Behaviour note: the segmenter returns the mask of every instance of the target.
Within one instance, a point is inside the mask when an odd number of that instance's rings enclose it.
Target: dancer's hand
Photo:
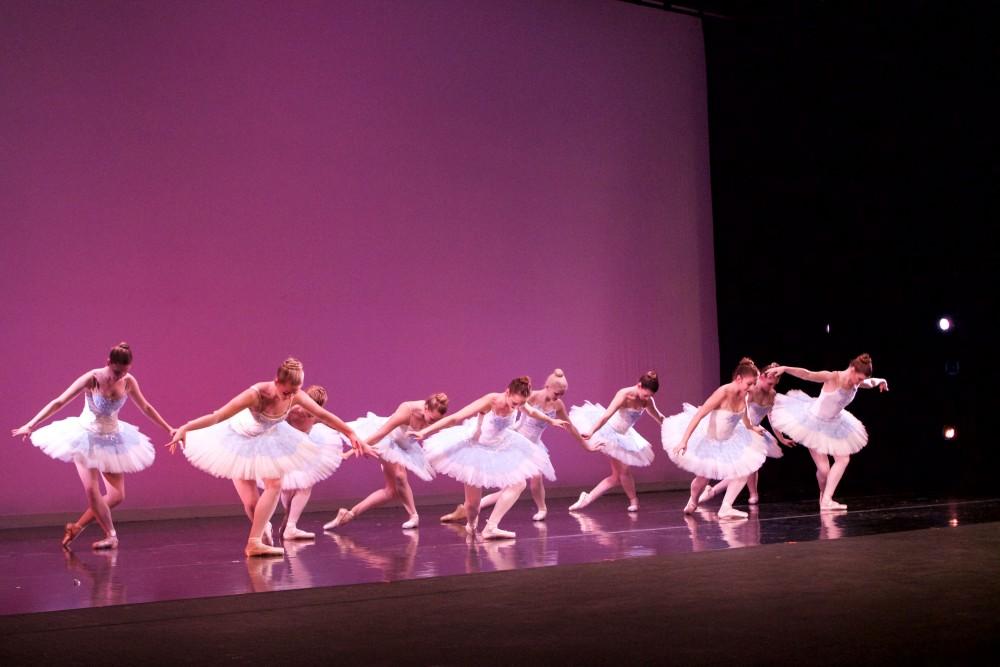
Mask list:
[[[780,379],[780,376],[786,372],[787,368],[786,366],[778,366],[768,370],[767,373],[772,374],[776,377]]]
[[[33,430],[30,426],[25,425],[21,427],[12,430],[12,437],[16,437],[21,436],[22,440],[26,440],[31,434]]]
[[[477,428],[474,433],[472,437],[472,441],[477,442],[479,442],[479,439],[481,435],[481,429]]]
[[[569,422],[565,420],[559,419],[552,419],[552,426],[553,426],[565,429],[569,426]]]
[[[357,452],[353,449],[349,449],[341,452],[341,457],[345,460],[351,457],[356,455]]]
[[[881,394],[881,392],[888,392],[889,390],[888,386],[887,381],[883,380],[877,385],[877,387]]]
[[[685,454],[687,449],[687,442],[682,442],[676,446],[673,450],[674,456],[681,456]]]
[[[186,432],[182,427],[181,429],[175,429],[172,435],[171,441],[165,445],[170,451],[171,454],[176,453],[178,447],[183,450],[186,444],[185,442]]]
[[[761,436],[765,435],[766,432],[764,428],[759,425],[751,426],[751,430],[755,432],[756,434]]]
[[[592,436],[592,432],[585,432],[580,434],[580,437],[585,440],[589,440]]]
[[[426,436],[423,430],[418,430],[408,429],[406,433],[407,437],[411,438],[417,441],[422,441]]]
[[[794,447],[798,444],[795,441],[785,437],[779,432],[776,436],[780,444],[786,447]]]

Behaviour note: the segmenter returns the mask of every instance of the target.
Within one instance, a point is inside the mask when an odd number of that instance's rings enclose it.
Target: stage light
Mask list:
[[[953,322],[950,318],[945,316],[940,318],[938,322],[938,326],[939,330],[943,332],[947,332],[951,330],[953,326]]]
[[[828,322],[825,327],[825,330],[828,335],[831,331],[831,326]]]
[[[949,441],[953,440],[957,438],[957,429],[953,426],[948,425],[943,428],[942,433],[944,439]]]

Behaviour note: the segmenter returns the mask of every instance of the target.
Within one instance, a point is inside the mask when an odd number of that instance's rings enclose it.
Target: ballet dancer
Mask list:
[[[766,458],[760,436],[745,427],[747,394],[757,382],[759,372],[752,360],[743,357],[733,372],[731,381],[715,390],[699,408],[684,403],[683,411],[664,420],[661,429],[662,444],[670,459],[679,467],[696,475],[690,485],[691,496],[684,509],[684,514],[690,514],[697,509],[700,497],[709,479],[730,479],[717,516],[721,519],[747,518],[747,513],[733,508],[732,503],[745,484],[747,476],[759,469]]]
[[[776,428],[774,436],[762,426],[763,419],[768,416],[774,403],[776,394],[775,387],[781,377],[772,371],[779,365],[772,362],[762,370],[756,385],[747,394],[747,408],[744,424],[761,437],[760,443],[765,447],[765,455],[769,458],[781,458],[783,454],[778,444],[787,447],[794,447],[795,443]],[[749,490],[748,504],[753,505],[759,504],[759,470],[747,476],[746,485]],[[699,499],[699,504],[706,502],[728,486],[732,479],[724,479],[714,485],[707,484]]]
[[[309,499],[314,485],[328,477],[338,469],[344,458],[343,449],[348,442],[340,433],[323,424],[317,423],[318,417],[297,405],[290,409],[286,420],[289,425],[305,434],[319,449],[319,456],[312,459],[307,466],[284,474],[281,481],[281,503],[285,511],[283,523],[279,531],[284,541],[315,539],[315,533],[298,529],[298,523]],[[304,391],[320,407],[324,406],[329,396],[324,387],[313,384]],[[264,486],[261,479],[258,486]]]
[[[448,397],[443,393],[436,393],[424,400],[407,401],[400,404],[390,417],[380,417],[371,413],[349,424],[379,455],[385,484],[350,509],[340,508],[335,518],[324,525],[324,530],[331,530],[352,521],[363,512],[397,498],[407,513],[407,519],[402,525],[402,529],[416,529],[420,524],[412,490],[408,480],[408,470],[427,482],[435,477],[434,469],[427,460],[421,444],[410,436],[408,432],[422,429],[440,420],[447,413]]]
[[[570,411],[570,420],[579,431],[583,439],[599,447],[604,455],[608,457],[612,473],[602,480],[589,492],[581,492],[578,500],[569,507],[570,512],[585,508],[609,490],[620,484],[629,499],[628,512],[637,512],[639,508],[634,479],[630,466],[649,466],[654,458],[653,447],[633,427],[644,411],[661,424],[665,416],[657,409],[653,397],[660,385],[656,372],[651,370],[642,375],[636,385],[619,389],[606,410],[599,404],[592,404],[588,401],[582,406],[573,406]]]
[[[770,416],[770,423],[777,429],[784,432],[797,442],[808,448],[817,468],[817,479],[820,495],[819,503],[821,511],[846,510],[847,506],[834,500],[833,496],[852,455],[861,450],[868,442],[867,432],[863,424],[852,414],[845,409],[855,397],[858,388],[877,389],[881,392],[889,391],[886,379],[872,377],[873,368],[870,354],[861,354],[850,362],[846,369],[837,371],[813,371],[796,367],[778,366],[772,370],[778,375],[785,373],[806,381],[822,383],[822,388],[818,397],[814,398],[798,390],[793,390],[784,395],[777,395]],[[832,455],[834,461],[831,467],[829,459]]]
[[[134,426],[118,419],[118,414],[129,396],[153,422],[173,436],[175,431],[143,396],[137,380],[129,371],[134,357],[130,346],[123,341],[111,349],[105,366],[85,372],[27,423],[12,431],[12,436],[30,437],[32,443],[52,458],[74,463],[88,500],[88,509],[73,523],[65,524],[62,546],[67,548],[92,520],[96,520],[106,535],[91,545],[95,549],[116,549],[119,542],[110,511],[124,500],[125,494],[124,474],[141,471],[154,463],[155,451],[149,439]],[[36,430],[36,426],[57,412],[82,392],[85,399],[82,415],[61,420]],[[101,495],[100,479],[103,479],[106,493]]]
[[[251,524],[245,554],[249,556],[283,556],[283,549],[273,546],[271,537],[265,533],[279,499],[282,475],[315,465],[314,459],[320,456],[319,448],[285,421],[293,407],[300,406],[324,424],[345,435],[355,450],[365,455],[375,455],[341,419],[321,407],[301,389],[304,376],[302,363],[289,357],[280,366],[273,381],[256,383],[215,411],[188,422],[176,431],[168,446],[173,453],[179,445],[194,466],[215,476],[232,479]],[[261,479],[265,490],[259,494],[256,482]]]
[[[437,472],[450,476],[464,484],[465,492],[466,532],[474,537],[478,523],[482,488],[501,488],[500,495],[482,533],[484,539],[515,538],[515,532],[499,529],[499,523],[516,501],[526,486],[526,480],[540,474],[555,477],[546,450],[512,428],[517,412],[521,412],[554,426],[566,427],[566,421],[552,418],[525,405],[531,393],[530,377],[522,376],[511,381],[505,391],[487,394],[453,414],[422,429],[408,432],[417,440],[426,440],[425,449],[428,459]],[[461,426],[442,433],[437,432],[457,425]]]
[[[570,422],[565,405],[562,400],[569,386],[562,369],[555,369],[548,377],[543,389],[533,391],[527,401],[527,405],[543,413],[550,418],[556,418],[567,422],[567,430],[589,451],[597,451],[597,447],[589,445]],[[549,424],[522,413],[515,426],[515,430],[544,448],[546,448],[540,437]],[[540,474],[531,478],[528,485],[537,509],[531,520],[538,522],[544,521],[547,515],[547,508],[545,499],[544,476]],[[440,518],[443,522],[464,521],[466,517],[464,505],[459,505],[454,512]],[[482,497],[480,504],[480,511],[496,503],[500,496],[501,492],[495,492]]]

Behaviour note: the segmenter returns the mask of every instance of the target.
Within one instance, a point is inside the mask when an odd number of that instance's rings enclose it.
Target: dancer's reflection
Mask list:
[[[819,513],[820,524],[819,540],[834,539],[838,539],[843,537],[843,521],[842,517],[847,514],[847,510],[827,510]]]
[[[413,571],[419,538],[419,531],[413,530],[401,531],[406,539],[401,548],[380,546],[377,550],[364,545],[362,535],[350,536],[338,533],[326,533],[334,541],[344,557],[360,562],[365,566],[379,571],[384,582],[413,578]]]
[[[700,506],[693,515],[685,515],[684,520],[689,530],[693,552],[725,548],[739,548],[760,545],[760,529],[758,512],[752,511],[746,519],[719,518],[718,513]],[[721,543],[715,539],[721,537]]]
[[[273,559],[251,558],[247,558],[246,563],[251,592],[269,592],[276,588],[276,576],[274,569],[276,565],[279,561]]]
[[[89,587],[90,595],[90,606],[95,607],[123,604],[127,604],[127,588],[125,584],[117,580],[115,576],[115,567],[117,563],[118,554],[117,550],[103,551],[94,551],[93,556],[93,562],[82,561],[71,549],[66,548],[63,553],[67,569],[78,576],[78,580]]]
[[[616,533],[608,532],[596,517],[586,513],[580,512],[575,512],[570,515],[578,522],[581,533],[593,536],[597,544],[608,549],[608,553],[602,555],[606,558],[619,558],[623,556],[623,548],[620,533]]]

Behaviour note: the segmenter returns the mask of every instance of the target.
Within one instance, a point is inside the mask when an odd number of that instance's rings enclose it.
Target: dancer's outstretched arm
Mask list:
[[[685,431],[681,441],[672,451],[677,455],[683,455],[686,451],[689,438],[700,422],[707,414],[721,406],[726,396],[726,391],[725,387],[720,387],[699,407]]]
[[[377,452],[366,443],[359,439],[356,433],[341,419],[318,404],[304,391],[299,389],[293,397],[293,405],[299,405],[327,426],[338,431],[348,438],[354,451],[358,454],[377,458]]]
[[[794,377],[804,380],[819,383],[825,383],[835,379],[836,375],[836,371],[811,371],[803,368],[795,367],[779,366],[770,370],[779,376],[786,372]]]
[[[600,420],[587,432],[581,433],[581,437],[588,441],[592,435],[601,429],[604,425],[618,410],[622,405],[626,396],[631,388],[623,388],[617,392]]]
[[[50,402],[29,421],[21,427],[12,430],[12,437],[21,436],[25,438],[33,432],[34,428],[54,414],[71,401],[87,387],[89,386],[96,371],[88,371],[75,380],[64,392]]]
[[[562,400],[558,400],[556,406],[556,416],[567,423],[566,428],[586,451],[598,451],[604,448],[603,443],[593,445],[583,438],[580,433],[570,421],[564,404]]]
[[[379,442],[388,436],[392,431],[400,426],[409,423],[410,415],[410,409],[406,403],[401,403],[399,406],[383,425],[364,442],[369,445],[373,445]]]
[[[866,379],[861,382],[860,387],[868,389],[879,389],[880,392],[885,392],[889,391],[887,380],[882,378],[876,378],[872,377]]]
[[[646,408],[646,411],[657,423],[662,424],[665,417],[658,409],[652,396],[649,399],[649,404]]]
[[[252,387],[243,391],[222,407],[213,412],[187,422],[175,431],[171,440],[166,445],[173,454],[179,445],[182,449],[185,444],[184,440],[187,432],[204,428],[211,426],[231,417],[244,409],[251,408],[259,403],[259,391]]]
[[[442,429],[451,427],[479,413],[486,413],[490,408],[495,394],[490,393],[464,407],[460,410],[420,430],[409,430],[408,435],[413,438],[418,440],[422,440]]]
[[[519,408],[522,412],[535,419],[560,428],[566,428],[569,422],[566,420],[559,418],[552,418],[526,403]]]
[[[126,378],[126,392],[149,419],[164,429],[173,437],[175,430],[165,421],[151,404],[146,400],[139,387],[139,384],[134,376],[128,375]]]

